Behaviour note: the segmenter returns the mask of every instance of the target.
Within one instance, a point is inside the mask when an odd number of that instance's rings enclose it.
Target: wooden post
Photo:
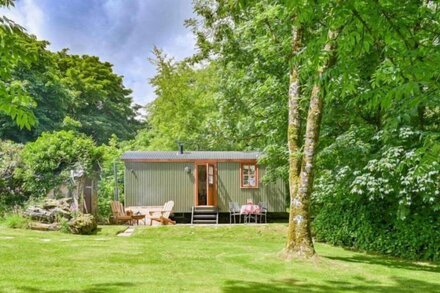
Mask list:
[[[117,170],[116,161],[114,163],[114,178],[115,182],[114,193],[114,199],[115,201],[119,201],[119,197],[118,182]]]

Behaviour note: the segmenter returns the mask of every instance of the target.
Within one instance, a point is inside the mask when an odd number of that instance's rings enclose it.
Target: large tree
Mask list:
[[[35,102],[26,90],[25,85],[22,81],[14,80],[12,76],[16,67],[22,64],[29,64],[35,56],[38,49],[38,45],[31,41],[24,32],[23,28],[18,25],[4,16],[0,16],[0,107],[0,113],[6,114],[16,122],[21,128],[25,127],[29,130],[36,120],[33,111],[35,107]],[[0,7],[4,6],[8,7],[13,6],[13,1],[7,0],[0,0]]]
[[[286,162],[278,153],[286,153],[287,138],[289,132],[290,183],[291,211],[287,250],[289,256],[295,253],[302,256],[309,256],[314,254],[310,231],[309,203],[313,180],[313,162],[316,152],[323,98],[321,87],[324,72],[329,62],[320,60],[324,58],[329,61],[328,54],[321,53],[327,41],[324,37],[329,25],[324,23],[313,26],[319,18],[325,16],[326,7],[297,3],[293,6],[286,6],[283,2],[267,1],[256,3],[229,3],[219,0],[216,5],[201,0],[195,10],[205,17],[204,30],[197,31],[199,36],[199,46],[206,49],[200,53],[213,54],[224,66],[224,71],[228,73],[223,80],[229,92],[225,93],[225,99],[233,107],[237,107],[225,120],[236,117],[246,123],[245,127],[253,132],[255,139],[246,139],[252,148],[258,148],[266,150],[265,163],[269,163],[269,174],[280,175]],[[310,101],[309,116],[304,115],[309,101]],[[290,88],[289,85],[289,64],[293,64],[290,71]],[[303,145],[305,152],[304,157],[301,153]],[[302,137],[305,133],[305,140],[302,144]],[[326,51],[331,51],[333,47],[327,48]]]
[[[81,56],[68,54],[67,50],[63,50],[57,54],[57,66],[61,74],[61,80],[71,93],[71,97],[68,103],[68,108],[67,115],[81,123],[80,131],[91,136],[99,143],[104,143],[108,141],[113,133],[121,139],[128,139],[133,138],[140,124],[136,117],[139,106],[133,104],[131,95],[131,90],[126,88],[123,83],[122,77],[114,73],[112,68],[112,64],[100,61],[98,57],[85,55]]]
[[[154,49],[155,59],[151,60],[156,67],[157,73],[149,82],[155,88],[156,99],[147,106],[148,115],[148,122],[151,137],[149,148],[154,150],[177,149],[177,142],[184,143],[186,148],[194,150],[201,149],[215,149],[219,142],[212,139],[214,128],[210,127],[208,121],[217,111],[215,103],[215,95],[217,91],[216,65],[214,63],[198,69],[192,66],[185,61],[176,62],[166,56],[160,49]]]
[[[321,7],[310,5],[306,9],[296,6],[292,6],[292,56],[293,60],[290,73],[289,98],[288,106],[289,110],[288,132],[289,160],[290,211],[286,253],[287,257],[308,257],[313,256],[315,252],[311,234],[310,209],[311,196],[313,185],[315,163],[322,116],[325,92],[324,85],[326,71],[335,64],[335,39],[339,32],[331,30],[332,23],[328,20],[334,21],[334,13],[328,13],[326,17],[322,17],[320,31],[329,31],[321,51],[309,55],[312,65],[311,77],[308,83],[301,84],[300,74],[308,66],[301,61],[305,60],[298,56],[303,51],[307,51],[306,47],[313,47],[317,42],[305,34],[314,34],[316,39],[316,28],[310,28],[307,23],[314,23],[300,15],[307,14],[307,9],[314,12],[315,17],[325,10],[333,11],[336,7]],[[306,126],[303,143],[299,134],[301,130],[299,103],[302,93],[301,89],[304,85],[311,88],[308,114],[305,122]],[[300,145],[304,150],[300,153]],[[313,66],[317,67],[313,73]]]
[[[294,14],[300,21],[295,22],[292,36],[294,53],[299,51],[295,44],[300,29],[303,33],[304,53],[317,69],[315,73],[309,71],[305,75],[310,77],[309,82],[299,85],[295,78],[291,79],[291,90],[294,94],[297,88],[307,87],[311,89],[309,112],[307,118],[301,168],[299,172],[297,136],[294,123],[289,131],[291,175],[291,213],[287,249],[288,254],[307,256],[314,255],[313,245],[311,239],[309,210],[317,148],[324,100],[331,101],[342,100],[349,95],[356,106],[366,108],[364,103],[373,108],[373,116],[379,117],[377,126],[382,128],[386,118],[386,124],[395,126],[410,122],[412,110],[417,109],[419,122],[423,125],[424,109],[436,107],[432,100],[430,92],[438,92],[438,84],[433,83],[433,77],[438,75],[439,70],[431,66],[438,64],[436,42],[428,44],[423,38],[434,40],[438,37],[438,30],[430,31],[429,26],[438,28],[434,20],[438,7],[431,2],[419,3],[408,1],[400,4],[399,10],[393,10],[397,2],[387,1],[369,7],[365,1],[341,2],[323,2],[317,5],[304,1],[307,8],[296,3],[293,7]],[[296,68],[307,71],[307,63],[301,62],[301,58],[294,58],[293,74]],[[400,121],[389,114],[396,113],[396,108],[409,118]],[[291,117],[298,113],[296,109],[295,95],[291,95]],[[319,42],[319,35],[328,32],[325,43]],[[321,50],[309,51],[319,43],[323,44]],[[384,83],[384,87],[378,88],[376,82]],[[316,39],[304,37],[308,33]],[[319,16],[319,22],[314,17]]]
[[[433,1],[328,1],[316,2],[303,0],[293,1],[219,1],[196,1],[195,10],[201,19],[188,21],[193,28],[198,38],[199,53],[195,59],[215,59],[220,66],[220,103],[228,113],[220,123],[227,126],[232,124],[236,131],[224,132],[234,140],[244,139],[247,143],[236,147],[265,149],[264,162],[269,164],[269,174],[288,176],[288,158],[290,158],[290,197],[291,211],[287,249],[288,255],[312,255],[314,250],[310,234],[309,206],[313,189],[313,176],[316,172],[315,163],[319,150],[354,125],[369,123],[386,133],[410,123],[418,123],[422,129],[428,126],[431,130],[438,113],[439,38],[439,6]],[[432,161],[438,149],[438,133],[425,132],[425,157]],[[322,143],[318,143],[319,136],[323,138]]]
[[[282,178],[287,180],[288,175],[287,160],[287,101],[289,61],[290,52],[291,14],[284,6],[270,1],[251,2],[244,4],[239,1],[195,1],[195,11],[201,17],[186,21],[197,36],[198,54],[193,58],[197,60],[214,60],[218,65],[217,73],[220,85],[216,100],[220,114],[214,118],[211,124],[219,135],[212,140],[222,139],[224,149],[247,150],[259,150],[264,151],[265,155],[262,159],[268,170],[266,179]]]
[[[307,117],[302,160],[299,160],[301,157],[298,146],[300,126],[298,122],[300,120],[298,107],[299,87],[297,75],[299,65],[295,64],[292,68],[289,95],[289,128],[288,135],[289,157],[290,214],[286,253],[290,256],[309,257],[315,254],[311,233],[310,212],[310,201],[313,185],[315,163],[323,109],[323,91],[321,83],[324,73],[334,62],[334,40],[337,33],[329,30],[327,43],[324,48],[324,54],[331,54],[324,58],[324,62],[318,67],[317,72],[318,78],[313,85],[309,104],[309,108]],[[292,50],[297,54],[301,35],[300,30],[303,29],[294,25],[292,32]]]
[[[7,139],[22,143],[36,139],[43,132],[57,130],[62,127],[62,122],[66,115],[69,102],[71,98],[70,92],[67,87],[63,84],[60,77],[60,73],[57,69],[54,54],[46,49],[48,43],[44,41],[38,41],[35,37],[23,35],[28,44],[35,47],[35,58],[28,62],[21,62],[16,65],[11,75],[11,79],[15,82],[23,84],[23,88],[35,102],[36,106],[33,110],[36,120],[34,126],[30,129],[22,129],[5,114],[0,115],[0,138]]]
[[[0,16],[0,122],[1,126],[0,137],[16,141],[23,142],[34,140],[44,131],[60,130],[63,126],[62,122],[67,115],[80,122],[80,131],[92,136],[98,143],[106,143],[114,133],[121,139],[128,139],[133,138],[140,125],[136,118],[139,107],[133,103],[130,89],[125,88],[121,77],[114,73],[111,63],[102,62],[96,57],[84,55],[80,56],[68,54],[66,49],[56,54],[46,49],[48,42],[37,40],[35,36],[27,34],[24,29],[5,17]],[[0,6],[11,6],[14,2],[2,0]]]

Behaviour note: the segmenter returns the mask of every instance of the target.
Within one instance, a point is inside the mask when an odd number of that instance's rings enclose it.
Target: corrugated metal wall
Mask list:
[[[180,163],[176,162],[168,163],[142,163],[126,162],[125,177],[125,202],[126,206],[140,206],[163,205],[166,201],[171,200],[175,201],[174,211],[179,212],[191,212],[191,208],[194,204],[194,163]],[[260,182],[258,189],[244,189],[240,188],[240,163],[218,163],[218,204],[221,211],[224,212],[228,211],[228,203],[232,201],[240,204],[245,204],[248,198],[252,198],[255,203],[263,201],[268,203],[268,208],[270,212],[286,212],[285,203],[287,191],[284,183],[281,179],[276,183],[267,184],[265,185]],[[260,180],[264,174],[264,167],[259,167],[259,176]],[[187,165],[191,168],[191,173],[187,174],[184,170]]]
[[[125,175],[125,206],[157,206],[162,205],[169,200],[173,200],[175,203],[173,210],[177,212],[191,212],[191,208],[194,203],[194,168],[192,163],[142,163],[126,162]],[[186,166],[191,167],[192,172],[189,174],[184,171]]]
[[[246,189],[240,188],[240,163],[231,163],[218,163],[218,204],[220,209],[224,211],[228,210],[229,202],[238,202],[240,205],[245,204],[247,199],[252,199],[254,203],[263,202],[267,202],[269,211],[272,212],[286,212],[286,199],[287,191],[284,183],[281,179],[277,183],[262,184],[261,179],[264,175],[264,167],[260,166],[259,169],[259,177],[260,179],[259,188],[255,189]]]

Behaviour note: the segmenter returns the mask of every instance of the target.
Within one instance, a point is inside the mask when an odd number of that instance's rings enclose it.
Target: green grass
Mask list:
[[[3,219],[2,220],[8,228],[19,228],[26,229],[29,223],[29,220],[18,214],[14,213],[8,215]]]
[[[115,237],[116,232],[121,230],[120,226],[103,227],[97,235],[89,236],[70,235],[57,232],[42,232],[26,230],[16,230],[0,226],[0,292],[187,292],[376,292],[440,292],[440,266],[435,264],[409,262],[391,258],[354,252],[318,243],[315,248],[320,256],[316,261],[284,261],[278,255],[285,241],[286,226],[274,224],[265,226],[201,227],[180,226],[137,229],[134,235],[127,238]]]

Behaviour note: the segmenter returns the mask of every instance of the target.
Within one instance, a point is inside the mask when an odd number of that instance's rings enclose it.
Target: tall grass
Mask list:
[[[11,228],[19,228],[23,229],[28,228],[28,227],[30,220],[27,218],[18,213],[9,213],[11,214],[6,214],[1,221],[8,227]]]

